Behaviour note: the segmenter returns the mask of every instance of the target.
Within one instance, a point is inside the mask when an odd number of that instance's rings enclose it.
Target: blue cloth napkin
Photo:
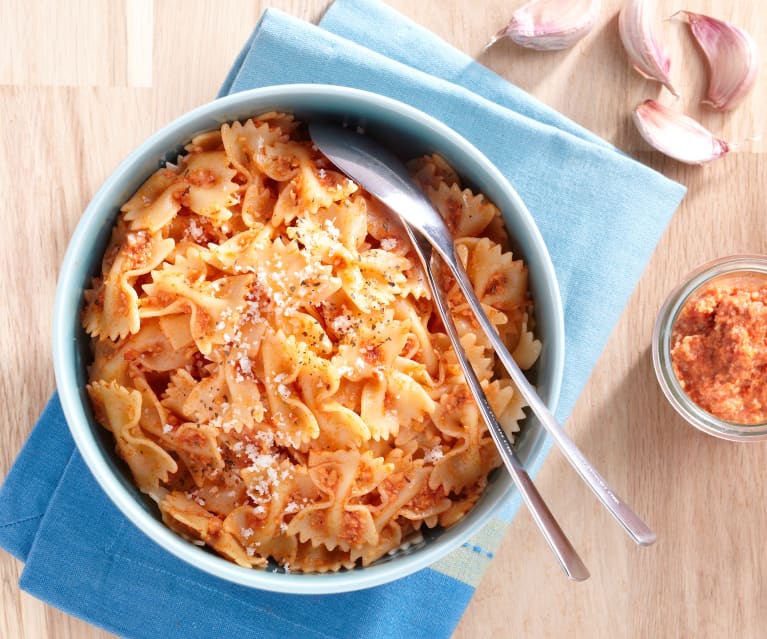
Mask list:
[[[268,85],[299,82],[343,84],[382,93],[410,104],[442,120],[480,148],[512,182],[535,217],[551,253],[561,287],[567,330],[565,382],[557,414],[563,421],[569,413],[660,236],[685,192],[683,188],[627,157],[392,10],[373,0],[340,0],[331,6],[318,28],[272,10],[266,11],[223,85],[222,94]],[[426,635],[440,639],[450,636],[519,504],[516,498],[475,538],[432,567],[393,583],[355,593],[324,596],[292,596],[252,590],[216,579],[170,556],[131,525],[101,492],[73,445],[58,400],[54,395],[0,490],[0,545],[26,563],[19,585],[27,592],[78,617],[131,639],[220,637],[393,639]]]

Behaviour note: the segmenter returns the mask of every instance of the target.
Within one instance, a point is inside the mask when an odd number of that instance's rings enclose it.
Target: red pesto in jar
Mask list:
[[[683,389],[693,402],[720,419],[741,424],[759,424],[767,421],[767,277],[754,274],[731,276],[719,279],[705,285],[684,304],[675,321],[672,331],[670,352],[674,371]]]

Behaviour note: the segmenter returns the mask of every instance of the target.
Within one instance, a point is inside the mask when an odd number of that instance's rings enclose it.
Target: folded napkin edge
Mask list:
[[[268,38],[278,44],[286,38],[285,34],[303,30],[314,33],[323,38],[330,38],[334,47],[341,46],[351,50],[361,58],[380,60],[403,71],[402,77],[412,74],[425,84],[434,83],[459,93],[463,100],[478,100],[481,106],[494,112],[520,120],[520,126],[528,126],[544,135],[561,138],[567,142],[604,156],[641,172],[649,178],[665,184],[674,189],[681,187],[686,193],[686,187],[644,164],[608,143],[600,144],[550,123],[536,119],[502,105],[461,85],[424,71],[370,49],[355,41],[324,29],[319,25],[311,24],[275,8],[268,7],[264,11],[250,37],[238,55],[237,72],[228,74],[219,92],[219,97],[244,90],[236,88],[239,80],[241,84],[247,83],[240,75],[249,67],[245,63],[251,50],[257,47],[261,41]],[[449,48],[453,53],[469,58],[447,42],[441,41],[443,46]],[[490,73],[495,75],[504,82],[508,82],[477,61],[472,61]],[[350,84],[341,83],[337,85],[355,88]],[[278,83],[259,85],[277,87]],[[534,101],[541,102],[533,96],[527,96]],[[539,103],[546,108],[553,111],[549,106]],[[378,92],[363,88],[374,94]],[[271,23],[275,25],[276,29],[271,29]],[[584,127],[576,125],[594,135]],[[391,96],[380,92],[387,98]],[[331,8],[325,13],[331,13]],[[420,110],[417,106],[409,105]]]

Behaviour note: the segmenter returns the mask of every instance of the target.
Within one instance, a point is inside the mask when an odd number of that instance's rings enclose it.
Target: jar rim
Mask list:
[[[753,254],[739,254],[712,260],[701,265],[689,272],[668,296],[661,307],[654,326],[652,340],[652,354],[653,364],[658,382],[666,398],[680,415],[698,429],[717,437],[733,441],[752,441],[767,439],[767,421],[750,424],[731,422],[715,416],[702,408],[689,397],[682,387],[672,367],[670,351],[670,342],[671,332],[679,313],[693,294],[706,285],[719,278],[737,273],[749,273],[763,275],[767,280],[767,255]]]

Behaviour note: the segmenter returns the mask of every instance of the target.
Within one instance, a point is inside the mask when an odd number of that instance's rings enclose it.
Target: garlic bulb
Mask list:
[[[513,41],[523,47],[539,50],[559,50],[571,47],[592,29],[599,15],[602,0],[532,0],[513,12],[510,23],[498,32],[485,47],[485,50],[503,37],[508,37]]]
[[[725,141],[718,138],[690,117],[670,109],[652,100],[645,100],[634,110],[633,119],[641,135],[652,147],[681,162],[692,164],[700,164],[723,156],[731,150],[730,145]]]
[[[721,110],[730,110],[742,101],[751,90],[756,82],[758,66],[758,53],[756,45],[750,35],[741,29],[721,20],[688,11],[680,11],[687,19],[694,37],[703,51],[709,63],[710,74],[707,98],[704,103]]]
[[[670,58],[657,39],[653,31],[653,13],[649,10],[647,0],[629,0],[619,14],[619,31],[622,42],[635,69],[645,77],[661,82],[675,97],[679,95],[672,85],[669,73],[670,67]]]

